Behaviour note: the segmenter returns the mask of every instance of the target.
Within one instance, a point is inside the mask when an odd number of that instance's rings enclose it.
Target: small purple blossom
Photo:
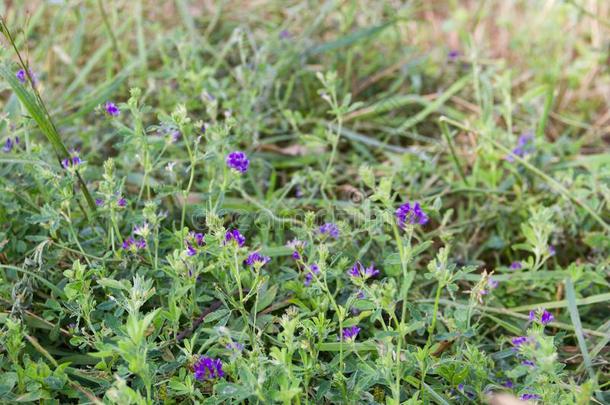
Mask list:
[[[68,158],[63,159],[61,162],[63,168],[65,169],[74,168],[81,164],[82,160],[77,156],[75,155]]]
[[[291,35],[289,31],[287,30],[282,30],[281,32],[280,30],[279,37],[280,39],[285,40],[290,39]]]
[[[339,229],[336,224],[330,223],[326,223],[319,227],[319,233],[333,238],[334,239],[338,239],[339,237]]]
[[[253,267],[258,263],[262,263],[261,266],[264,265],[270,261],[271,259],[270,257],[261,255],[259,252],[252,252],[245,261],[244,263],[249,266]]]
[[[181,138],[182,134],[178,129],[176,129],[169,132],[169,139],[170,143],[175,143]]]
[[[95,205],[99,207],[103,206],[104,204],[104,200],[100,198],[99,198],[95,200]]]
[[[305,248],[306,242],[294,238],[294,239],[290,241],[285,245],[293,250],[291,257],[295,260],[300,260],[302,257],[300,252]]]
[[[361,262],[357,261],[352,268],[348,272],[348,276],[356,278],[362,278],[366,279],[374,277],[381,273],[380,271],[374,267],[374,263],[371,263],[370,267],[364,268]]]
[[[543,309],[540,315],[540,317],[539,321],[542,325],[546,325],[553,321],[554,317],[550,312],[545,309]],[[528,317],[529,321],[535,321],[537,316],[536,311],[532,310],[531,310]]]
[[[237,352],[242,352],[244,348],[243,344],[236,342],[231,342],[225,345],[226,349]]]
[[[513,270],[518,270],[522,269],[522,265],[521,262],[517,261],[513,261],[510,266],[510,269]]]
[[[186,246],[186,252],[187,256],[191,257],[196,255],[197,253],[196,249],[191,245],[187,243]]]
[[[2,148],[2,152],[8,153],[12,151],[13,147],[17,147],[20,143],[20,139],[17,135],[14,140],[10,138],[10,137],[6,139],[5,144]]]
[[[529,360],[523,360],[521,364],[527,366],[531,367],[535,367],[535,363],[533,361]]]
[[[460,53],[458,50],[450,50],[447,55],[449,60],[449,61],[454,62],[459,58],[461,54]]]
[[[426,213],[421,209],[419,202],[414,202],[413,205],[409,202],[404,203],[395,212],[396,217],[398,225],[403,230],[407,224],[413,225],[417,224],[422,225],[426,224],[428,221],[428,217]]]
[[[245,244],[246,240],[244,236],[240,233],[238,229],[234,229],[232,230],[228,230],[225,234],[225,245],[231,242],[232,242],[236,243],[238,247],[243,247]]]
[[[556,252],[556,250],[554,246],[553,245],[549,245],[548,250],[550,256],[555,256]]]
[[[366,295],[364,291],[362,290],[358,290],[357,294],[356,295],[357,298],[362,300],[366,298]]]
[[[147,222],[145,222],[141,225],[137,225],[133,228],[133,232],[135,235],[144,236],[144,237],[148,235],[150,231],[150,230],[149,226]]]
[[[488,280],[487,284],[490,289],[494,289],[498,287],[499,286],[499,282],[496,280],[490,277]]]
[[[19,69],[21,70],[18,70],[15,76],[19,81],[20,83],[25,84],[27,80],[27,76],[25,70],[23,69]]]
[[[541,398],[539,395],[530,393],[525,393],[520,396],[520,399],[524,401],[535,400],[540,400]]]
[[[528,342],[528,337],[524,336],[519,336],[511,339],[511,343],[516,347],[518,347]]]
[[[193,231],[190,231],[188,235],[194,242],[196,245],[200,247],[204,245],[205,243],[205,237],[203,233],[197,233]]]
[[[464,389],[464,385],[463,383],[459,383],[457,387],[459,391],[463,391]]]
[[[222,366],[222,361],[219,359],[215,359],[208,357],[201,357],[193,366],[195,378],[200,381],[213,380],[211,379],[221,378],[225,375]]]
[[[133,237],[130,236],[123,241],[122,246],[123,249],[126,250],[130,249],[133,244],[134,246],[135,241]]]
[[[19,143],[19,139],[17,136],[15,143],[13,141],[10,137],[6,139],[5,144],[2,148],[2,151],[5,153],[10,153],[14,146],[15,145]]]
[[[116,105],[115,103],[109,101],[107,102],[106,102],[104,107],[106,112],[109,116],[116,117],[120,115],[120,110]]]
[[[248,169],[250,163],[247,157],[243,152],[239,151],[235,151],[228,154],[226,158],[226,163],[228,167],[237,171],[241,173],[245,173]]]
[[[503,383],[504,387],[511,389],[514,387],[514,383],[509,379],[508,379]]]
[[[345,328],[343,329],[342,338],[343,341],[351,341],[355,340],[361,329],[360,327],[356,326],[350,326],[352,327]]]
[[[554,316],[549,312],[550,311],[544,310],[541,316],[540,321],[543,325],[546,325],[554,320]]]
[[[534,151],[534,147],[531,144],[534,138],[532,134],[528,133],[523,133],[518,139],[517,146],[512,150],[512,154],[507,155],[505,159],[511,163],[515,161],[513,154],[522,158],[526,155],[531,153]]]
[[[310,269],[307,273],[305,277],[304,284],[305,286],[309,286],[311,283],[313,279],[314,274],[316,275],[320,273],[319,265],[315,264],[310,265]]]
[[[117,201],[117,205],[122,208],[126,207],[127,205],[127,201],[124,197],[120,197]]]
[[[138,250],[141,250],[146,248],[147,244],[145,239],[139,239],[137,240],[130,236],[124,240],[122,244],[123,251],[124,250],[128,250],[134,252]]]

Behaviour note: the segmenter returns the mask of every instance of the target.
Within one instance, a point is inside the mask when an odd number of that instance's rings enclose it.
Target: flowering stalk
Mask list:
[[[401,332],[406,318],[406,308],[408,289],[407,281],[408,283],[408,260],[398,226],[393,220],[392,225],[395,239],[399,251],[399,255],[401,263],[402,275],[402,280],[400,292],[402,303],[402,307],[400,323],[397,326],[399,332],[395,364],[395,385],[392,389],[394,399],[398,405],[400,402],[400,391],[402,372],[401,361],[400,361],[403,337]],[[410,246],[413,229],[410,225],[406,227],[407,235],[407,245]]]

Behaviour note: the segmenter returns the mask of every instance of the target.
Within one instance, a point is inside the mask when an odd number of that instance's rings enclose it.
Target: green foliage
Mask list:
[[[608,376],[605,356],[608,342],[610,162],[606,137],[608,73],[602,35],[608,33],[608,7],[589,10],[575,2],[445,2],[267,2],[125,1],[110,2],[41,2],[31,14],[21,1],[3,8],[2,34],[8,47],[2,51],[0,239],[0,402],[152,404],[203,403],[311,403],[424,404],[485,403],[498,391],[553,404],[607,403]],[[247,170],[237,170],[228,155],[242,150],[250,161]],[[415,201],[428,218],[417,217]],[[107,102],[113,102],[121,113],[112,113]]]

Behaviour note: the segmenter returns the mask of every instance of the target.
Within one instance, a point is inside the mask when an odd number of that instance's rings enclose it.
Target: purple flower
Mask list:
[[[512,389],[514,387],[514,383],[509,379],[507,379],[504,383],[503,385],[507,388]]]
[[[366,279],[377,276],[381,272],[374,267],[374,262],[369,267],[365,268],[361,263],[362,262],[357,261],[352,268],[348,271],[348,275],[355,278],[362,278]]]
[[[197,253],[196,249],[191,245],[187,243],[186,246],[186,252],[187,256],[191,256],[191,257],[196,255]]]
[[[459,383],[457,387],[459,391],[463,391],[464,389],[464,385],[463,383]]]
[[[543,325],[546,325],[554,320],[554,316],[549,312],[550,311],[544,310],[541,316],[540,321]]]
[[[343,341],[354,341],[361,329],[360,327],[356,326],[350,326],[352,327],[345,328],[343,329],[342,338]]]
[[[556,250],[554,246],[553,245],[549,245],[548,249],[550,257],[551,256],[555,256],[556,252]]]
[[[140,239],[136,240],[131,236],[130,236],[124,240],[122,244],[122,248],[125,250],[129,250],[133,252],[137,251],[138,250],[145,249],[147,245],[145,239]]]
[[[271,258],[267,256],[263,256],[258,252],[252,252],[245,261],[245,264],[252,267],[257,263],[262,263],[262,265],[264,265],[269,262]]]
[[[366,298],[366,295],[364,291],[360,290],[359,289],[356,295],[357,298],[362,300]]]
[[[290,32],[287,30],[281,30],[279,34],[280,39],[285,40],[290,38],[291,36]]]
[[[232,343],[228,343],[225,347],[229,350],[239,352],[243,351],[244,347],[243,344],[236,342],[230,342]]]
[[[529,315],[528,317],[529,321],[533,321],[535,320],[536,314],[534,310],[530,310]]]
[[[77,155],[71,157],[63,159],[61,162],[63,168],[66,169],[73,168],[77,166],[82,163],[82,161]]]
[[[524,401],[535,400],[540,400],[541,398],[539,395],[530,393],[525,393],[520,396],[520,399]]]
[[[524,336],[519,336],[511,339],[511,343],[515,346],[518,347],[528,342],[528,337]]]
[[[222,363],[220,359],[215,359],[207,357],[200,357],[193,367],[194,369],[194,375],[197,380],[202,381],[210,380],[223,377],[224,373],[222,369]]]
[[[243,152],[239,151],[235,151],[227,155],[226,159],[226,163],[228,167],[237,171],[241,173],[245,173],[248,169],[250,163],[247,157]]]
[[[292,252],[291,257],[295,260],[300,260],[302,257],[300,252],[305,248],[306,242],[298,240],[299,239],[294,238],[294,239],[290,241],[285,245],[288,247],[292,249],[293,249],[293,254]]]
[[[198,233],[191,231],[188,236],[194,241],[196,245],[201,247],[202,246],[205,244],[205,237],[203,233]]]
[[[487,284],[490,289],[494,289],[498,287],[499,286],[499,282],[490,277],[488,280]]]
[[[99,198],[95,200],[95,205],[99,207],[103,206],[104,202],[104,200],[100,198]]]
[[[420,204],[416,201],[412,206],[410,202],[406,202],[406,203],[402,205],[395,211],[395,215],[397,220],[398,225],[402,230],[407,224],[416,225],[414,224],[425,225],[428,221],[428,217],[421,208]]]
[[[447,55],[449,60],[449,61],[454,62],[459,58],[460,54],[461,53],[457,50],[450,50]]]
[[[527,366],[531,367],[535,367],[535,363],[533,361],[527,360],[523,360],[521,364]]]
[[[150,231],[149,226],[147,222],[145,222],[141,225],[136,225],[133,229],[133,233],[140,236],[144,236],[144,237],[148,235]]]
[[[120,109],[112,102],[109,101],[105,103],[105,107],[104,107],[106,112],[109,116],[116,117],[120,115]]]
[[[24,69],[20,69],[16,74],[16,78],[18,79],[20,83],[25,84],[27,80],[27,76],[25,71]]]
[[[246,240],[244,236],[236,229],[232,229],[234,230],[228,230],[225,235],[225,245],[231,242],[233,242],[237,244],[237,246],[241,247],[245,245]]]
[[[175,130],[170,131],[169,135],[169,139],[170,143],[174,143],[176,142],[181,138],[182,134],[179,130],[175,129]]]
[[[532,146],[531,143],[534,139],[532,134],[528,133],[523,133],[518,139],[517,146],[512,150],[512,154],[517,155],[515,156],[523,157],[527,154],[532,153],[534,150],[533,144]],[[513,155],[507,155],[505,159],[511,163],[515,161]]]
[[[118,206],[123,208],[127,206],[127,200],[125,198],[121,197],[117,200],[117,204]]]
[[[13,149],[13,145],[14,145],[12,140],[10,137],[6,139],[5,144],[2,148],[2,151],[6,153],[8,153]]]
[[[309,286],[311,283],[313,279],[314,274],[319,274],[320,272],[319,266],[316,264],[312,264],[310,267],[310,272],[309,270],[305,277],[304,284],[305,286]]]
[[[123,241],[122,246],[123,249],[126,250],[130,249],[133,244],[134,246],[135,241],[133,237],[130,236]]]
[[[327,235],[333,238],[334,239],[338,239],[339,237],[339,229],[336,224],[330,223],[326,223],[319,227],[319,232],[322,234]]]
[[[513,270],[518,270],[522,268],[522,266],[521,262],[517,261],[513,261],[510,266],[510,269]]]

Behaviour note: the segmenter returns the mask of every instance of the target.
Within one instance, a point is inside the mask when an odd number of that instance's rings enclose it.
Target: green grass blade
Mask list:
[[[584,363],[591,380],[595,381],[596,377],[589,354],[583,332],[579,313],[577,305],[577,300],[572,280],[569,276],[565,281],[566,295],[568,309],[578,343],[579,347],[581,351]]]

